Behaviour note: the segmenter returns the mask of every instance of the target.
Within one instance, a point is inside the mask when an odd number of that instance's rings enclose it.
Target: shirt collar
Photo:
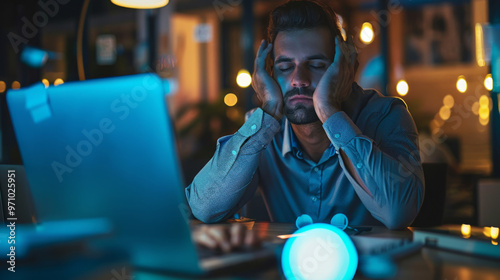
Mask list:
[[[303,158],[302,153],[302,152],[299,148],[298,144],[297,139],[288,120],[285,117],[284,130],[282,149],[282,155],[284,158],[286,154],[290,152],[295,152],[295,155],[299,158]],[[333,156],[335,153],[335,148],[334,148],[332,143],[330,143],[330,145],[328,149],[330,150],[329,157]]]

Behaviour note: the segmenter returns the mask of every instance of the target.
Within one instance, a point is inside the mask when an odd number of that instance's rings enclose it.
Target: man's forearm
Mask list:
[[[198,174],[193,181],[186,189],[187,198],[195,217],[205,222],[216,222],[226,218],[239,209],[253,194],[256,188],[256,183],[254,177],[261,153],[280,129],[279,123],[272,117],[258,108],[236,134],[219,139],[216,152],[212,158]]]
[[[377,131],[385,131],[383,137],[377,138],[377,144],[371,139],[362,134],[358,127],[343,113],[332,117],[324,126],[332,142],[338,151],[341,164],[360,199],[373,216],[381,221],[389,228],[400,228],[409,225],[417,214],[423,198],[423,174],[419,158],[416,131],[411,129],[412,124],[411,117],[405,112],[406,108],[398,105],[387,119],[377,125]],[[384,126],[386,122],[389,126],[395,130],[388,131]],[[409,127],[406,131],[405,127]]]

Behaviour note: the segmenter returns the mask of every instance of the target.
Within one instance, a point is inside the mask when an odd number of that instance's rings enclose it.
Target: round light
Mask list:
[[[6,89],[6,83],[4,81],[0,81],[0,93],[3,93]]]
[[[480,107],[478,102],[474,102],[472,105],[472,109],[471,107],[473,113],[476,115],[480,114],[479,113],[479,109]]]
[[[13,81],[11,85],[11,88],[14,89],[19,89],[21,86],[19,82],[17,81]]]
[[[55,87],[56,86],[64,83],[64,82],[61,78],[57,78],[54,82]]]
[[[486,126],[489,122],[489,118],[484,118],[486,119],[480,118],[479,117],[479,121],[482,126]]]
[[[251,83],[252,79],[250,74],[247,70],[243,69],[239,71],[237,75],[236,81],[239,87],[245,88],[248,87]]]
[[[449,108],[444,106],[440,108],[439,115],[441,118],[442,119],[446,121],[447,120],[448,120],[451,114],[451,112]]]
[[[456,84],[457,90],[462,93],[465,93],[467,89],[467,81],[466,81],[464,76],[459,76],[459,77]]]
[[[169,0],[111,0],[112,3],[116,5],[128,8],[141,9],[151,9],[160,8],[167,5],[169,2]]]
[[[224,98],[224,102],[227,106],[231,107],[237,104],[238,99],[236,95],[232,93],[227,93]]]
[[[488,91],[492,91],[493,89],[493,81],[492,76],[491,74],[487,74],[484,81],[484,85],[485,87]]]
[[[287,279],[351,279],[354,277],[358,263],[358,257],[356,249],[353,243],[346,233],[332,225],[319,223],[320,224],[312,224],[301,228],[294,233],[292,237],[288,239],[284,246],[281,259],[283,272]]]
[[[454,100],[453,96],[449,95],[446,95],[443,99],[443,103],[445,107],[450,108],[452,108],[454,105]]]
[[[44,87],[48,87],[50,84],[48,80],[46,79],[42,79],[42,83],[46,86]]]
[[[479,112],[479,117],[482,119],[488,119],[489,117],[489,108],[485,107],[480,107]]]
[[[479,103],[480,107],[484,107],[488,108],[489,106],[489,100],[488,96],[484,95],[482,95],[479,100]]]
[[[404,96],[408,93],[409,89],[408,83],[404,80],[400,80],[397,84],[396,88],[399,95]]]
[[[362,25],[362,27],[360,33],[360,38],[362,42],[366,44],[370,44],[373,41],[374,37],[374,33],[372,24],[368,22],[364,22]]]

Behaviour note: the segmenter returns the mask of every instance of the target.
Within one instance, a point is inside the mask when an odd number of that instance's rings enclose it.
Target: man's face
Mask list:
[[[273,69],[274,77],[284,93],[284,112],[287,118],[291,123],[298,124],[305,124],[315,122],[318,118],[314,109],[312,97],[315,89],[321,78],[327,69],[333,61],[335,48],[333,40],[327,28],[320,27],[311,29],[300,29],[289,31],[280,31],[276,37],[274,44],[274,65]]]

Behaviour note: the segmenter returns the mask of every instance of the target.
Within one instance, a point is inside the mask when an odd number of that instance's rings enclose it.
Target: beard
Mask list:
[[[290,123],[299,125],[312,123],[320,120],[319,119],[316,113],[313,105],[307,105],[298,103],[292,106],[288,102],[291,97],[297,95],[302,95],[312,97],[315,89],[307,88],[295,88],[285,93],[284,98],[284,113]]]

